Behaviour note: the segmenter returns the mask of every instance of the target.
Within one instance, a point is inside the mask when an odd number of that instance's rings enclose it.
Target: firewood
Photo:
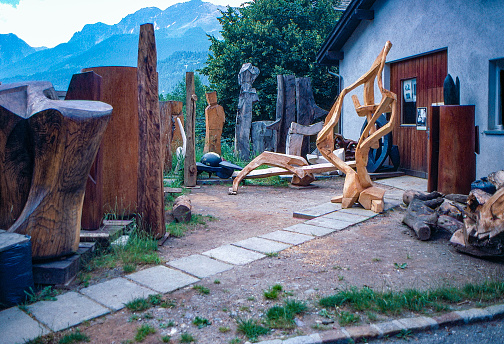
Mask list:
[[[469,194],[467,201],[468,208],[474,213],[479,212],[480,209],[492,195],[486,192],[479,189],[473,189]]]
[[[419,191],[413,190],[408,190],[404,192],[403,197],[403,202],[408,206],[413,199],[414,198],[416,198],[422,201],[426,201],[441,197],[443,197],[443,196],[440,192],[434,191],[430,193],[424,193]]]
[[[490,173],[488,176],[488,181],[495,185],[496,189],[498,190],[504,186],[504,170],[500,170],[500,171]]]
[[[439,215],[446,215],[451,217],[459,221],[461,221],[463,216],[463,210],[455,205],[455,202],[448,200],[444,200],[444,201],[436,210]]]
[[[425,205],[432,209],[436,209],[437,208],[444,202],[444,198],[442,197],[438,197],[430,200],[423,201]]]
[[[437,227],[445,230],[453,234],[454,233],[464,227],[464,223],[452,217],[445,215],[440,215],[438,218],[437,223]]]
[[[467,202],[468,195],[456,194],[448,194],[444,197],[447,199],[456,202],[464,204],[468,203]]]
[[[191,202],[188,196],[183,195],[178,197],[177,197],[174,202],[172,213],[173,217],[174,217],[176,222],[189,222],[191,219],[192,212],[192,207]]]
[[[409,205],[406,213],[403,219],[403,223],[404,223],[414,230],[417,236],[421,240],[426,240],[430,239],[431,235],[431,227],[435,226],[437,222],[437,215],[434,210],[425,205],[423,201],[414,198]]]

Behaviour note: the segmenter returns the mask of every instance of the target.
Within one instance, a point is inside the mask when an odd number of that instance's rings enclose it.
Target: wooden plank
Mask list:
[[[84,199],[82,209],[81,228],[87,230],[99,230],[103,217],[103,156],[102,149],[99,148],[87,179]],[[94,72],[90,71],[73,75],[64,100],[90,100],[99,101],[102,97],[102,78]]]
[[[186,151],[184,163],[184,185],[188,187],[196,186],[197,178],[197,170],[195,158],[195,106],[196,100],[194,78],[194,72],[186,72],[186,121],[185,125],[186,143]]]
[[[138,192],[137,197],[138,211],[145,230],[149,232],[156,238],[161,238],[166,233],[164,214],[163,171],[163,159],[161,151],[161,125],[158,95],[157,55],[153,24],[144,24],[140,26],[137,73],[138,89],[138,98],[139,148],[138,153],[139,157],[138,164]]]
[[[163,189],[164,193],[180,193],[182,192],[182,188],[176,188],[168,187],[164,187]]]

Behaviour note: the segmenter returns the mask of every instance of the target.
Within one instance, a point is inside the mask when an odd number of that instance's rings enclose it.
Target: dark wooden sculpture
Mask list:
[[[206,130],[204,153],[210,152],[214,152],[220,155],[221,153],[221,140],[222,130],[225,120],[225,115],[223,107],[217,104],[217,94],[215,91],[213,92],[206,93],[206,98],[208,105],[205,109]]]
[[[157,57],[153,24],[145,24],[140,26],[137,73],[138,87],[138,118],[139,122],[138,181],[138,214],[147,230],[156,238],[160,238],[166,233],[164,214],[163,169],[164,161],[161,148],[161,123],[158,96]]]
[[[89,173],[112,110],[112,106],[100,102],[70,101],[59,101],[51,84],[46,81],[0,85],[0,201],[2,226],[10,232],[29,235],[32,239],[32,255],[34,259],[46,259],[73,253],[78,249],[82,207],[86,182]]]
[[[195,157],[195,136],[196,106],[197,98],[195,94],[194,72],[186,72],[186,121],[185,125],[186,143],[186,148],[184,164],[184,185],[190,187],[196,186],[197,178],[197,169]]]

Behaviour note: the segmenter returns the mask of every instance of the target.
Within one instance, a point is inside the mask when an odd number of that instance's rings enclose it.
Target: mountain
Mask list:
[[[155,30],[158,59],[159,89],[162,93],[170,92],[177,83],[183,79],[186,71],[192,71],[203,66],[207,58],[210,42],[206,34],[218,36],[221,27],[217,19],[225,7],[197,0],[191,1],[170,6],[164,11],[154,7],[141,9],[125,17],[118,24],[108,25],[103,23],[87,24],[66,43],[60,44],[53,48],[41,50],[31,47],[13,34],[0,35],[0,81],[4,83],[34,80],[46,80],[52,82],[57,90],[66,90],[72,75],[79,72],[82,68],[100,66],[137,66],[137,57],[139,26],[144,23],[153,23]]]
[[[25,57],[30,54],[35,53],[36,49],[31,47],[25,42],[14,34],[8,34],[0,35],[0,66],[4,66],[15,62]]]

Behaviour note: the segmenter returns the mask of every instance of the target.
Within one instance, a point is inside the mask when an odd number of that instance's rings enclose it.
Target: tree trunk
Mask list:
[[[181,222],[186,223],[190,221],[191,219],[192,213],[192,209],[191,202],[188,196],[183,195],[178,197],[177,197],[174,202],[172,213],[174,218],[177,222]]]

